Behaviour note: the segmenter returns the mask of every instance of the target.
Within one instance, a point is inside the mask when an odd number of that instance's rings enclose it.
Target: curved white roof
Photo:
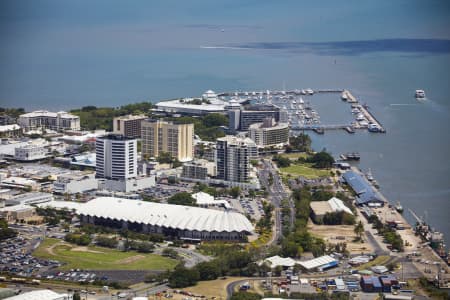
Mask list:
[[[100,197],[81,205],[77,210],[78,214],[107,218],[124,221],[141,223],[182,230],[186,230],[228,232],[253,232],[253,226],[245,216],[239,213],[215,210],[195,207],[178,205],[164,204],[111,197]]]
[[[69,297],[65,294],[59,294],[53,291],[49,290],[33,290],[35,291],[26,292],[22,294],[15,296],[7,298],[9,300],[59,300],[68,299]]]

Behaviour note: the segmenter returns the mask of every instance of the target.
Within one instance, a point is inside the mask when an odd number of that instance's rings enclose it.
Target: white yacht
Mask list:
[[[309,88],[305,90],[308,95],[313,95],[314,93],[315,92],[311,89]]]
[[[357,121],[361,121],[365,120],[365,119],[364,115],[360,113],[360,114],[357,115],[356,119]]]
[[[304,100],[300,97],[299,103],[302,104],[304,104]]]
[[[424,90],[416,90],[415,93],[415,97],[418,99],[422,99],[426,97],[425,94]]]

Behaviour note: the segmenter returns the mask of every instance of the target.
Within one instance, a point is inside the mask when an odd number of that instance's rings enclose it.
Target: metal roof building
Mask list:
[[[179,237],[180,239],[205,240],[217,239],[238,240],[244,238],[245,235],[253,232],[253,226],[245,216],[240,213],[180,205],[165,204],[111,197],[100,197],[83,204],[71,205],[72,202],[53,201],[48,203],[49,206],[68,207],[76,209],[76,213],[81,216],[81,220],[85,223],[89,223],[119,228],[128,228],[131,230],[150,233],[160,233],[166,235]]]
[[[315,270],[313,269],[324,270],[333,267],[337,266],[339,262],[338,260],[328,255],[323,256],[319,257],[306,261],[302,261],[298,262],[301,266],[307,270]]]
[[[342,176],[345,181],[354,191],[357,194],[356,201],[358,205],[373,204],[384,204],[384,201],[377,196],[375,191],[365,179],[359,174],[353,171],[348,171]]]

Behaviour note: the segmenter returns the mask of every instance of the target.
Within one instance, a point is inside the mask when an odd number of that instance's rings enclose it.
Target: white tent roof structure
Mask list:
[[[287,267],[291,267],[296,266],[294,265],[299,263],[297,261],[293,259],[288,257],[286,258],[281,257],[277,255],[275,256],[264,259],[266,260],[263,261],[270,264],[268,265],[272,268],[276,268],[278,266]]]
[[[343,201],[335,197],[333,197],[327,201],[334,212],[338,212],[343,211],[349,214],[353,215],[353,213],[343,202]]]
[[[150,225],[182,230],[217,232],[252,232],[254,228],[248,219],[240,213],[180,205],[165,204],[111,197],[99,197],[86,203],[73,206],[62,201],[58,203],[58,207],[66,207],[75,208],[78,214],[95,217],[108,218],[114,220],[141,223]],[[50,206],[56,203],[56,200],[45,204]]]
[[[26,292],[22,294],[15,296],[7,298],[5,299],[12,300],[67,300],[72,298],[65,294],[59,294],[53,291],[49,290],[33,290],[35,291]]]
[[[221,205],[227,209],[231,208],[230,204],[225,200],[217,200],[211,195],[207,193],[203,192],[199,192],[191,195],[196,200],[196,204],[201,206],[202,205],[207,205],[205,206],[212,205],[216,206]]]

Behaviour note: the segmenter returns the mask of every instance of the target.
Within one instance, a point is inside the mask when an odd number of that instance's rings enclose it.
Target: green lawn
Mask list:
[[[32,254],[37,257],[56,260],[67,263],[60,268],[63,270],[78,268],[79,269],[104,270],[113,270],[117,269],[126,270],[163,270],[172,269],[178,264],[176,260],[171,259],[154,254],[137,253],[132,251],[128,252],[123,252],[111,249],[93,246],[85,247],[79,247],[75,245],[67,243],[62,244],[62,240],[47,238],[41,244]],[[79,251],[73,250],[78,249]]]
[[[302,163],[304,164],[292,164],[291,166],[283,168],[280,168],[280,171],[285,175],[290,174],[296,176],[301,176],[305,177],[309,179],[312,179],[320,177],[325,177],[330,175],[330,171],[329,170],[317,169],[312,167],[312,164],[306,163]]]

